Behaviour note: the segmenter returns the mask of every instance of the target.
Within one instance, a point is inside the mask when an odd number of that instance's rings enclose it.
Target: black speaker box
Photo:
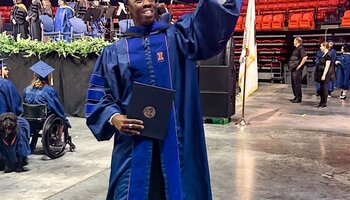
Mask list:
[[[233,67],[222,65],[200,65],[198,68],[199,78],[200,94],[201,96],[202,114],[205,117],[219,117],[228,118],[235,114],[235,96],[236,80],[235,82],[236,73]]]

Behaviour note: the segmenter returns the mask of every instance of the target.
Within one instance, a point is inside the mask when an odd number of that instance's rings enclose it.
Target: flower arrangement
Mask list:
[[[35,56],[39,56],[55,52],[60,56],[66,57],[69,55],[78,58],[82,57],[86,57],[92,53],[99,55],[104,47],[110,44],[102,38],[91,38],[87,37],[80,40],[76,40],[72,42],[60,41],[56,41],[50,40],[47,42],[43,42],[35,40],[34,41],[29,39],[17,38],[17,41],[11,36],[4,32],[0,34],[0,55],[8,55],[20,53],[24,53],[26,57]]]

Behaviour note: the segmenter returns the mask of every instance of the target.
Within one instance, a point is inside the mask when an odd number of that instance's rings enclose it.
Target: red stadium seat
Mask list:
[[[284,30],[285,26],[284,28],[284,15],[282,14],[276,14],[278,15],[274,15],[273,17],[271,29],[274,30]]]
[[[261,15],[257,15],[256,18],[256,30],[259,31],[261,30],[262,26],[263,16]]]
[[[302,13],[294,13],[293,15],[292,13],[290,20],[288,22],[288,29],[299,29],[299,21],[300,21],[302,17]]]
[[[350,10],[346,10],[343,17],[341,19],[341,26],[344,27],[350,27]]]
[[[263,17],[262,26],[262,30],[271,30],[272,19],[272,15],[266,15],[264,16]]]
[[[300,19],[299,28],[304,29],[314,29],[315,27],[314,14],[311,12],[307,13],[304,13],[301,20]]]
[[[244,23],[243,20],[244,17],[243,16],[239,16],[239,17],[236,24],[235,31],[240,32],[244,30],[243,28],[242,30],[242,24]]]

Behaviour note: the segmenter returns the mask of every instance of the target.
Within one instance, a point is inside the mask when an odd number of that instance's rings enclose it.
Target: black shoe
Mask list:
[[[23,163],[23,167],[24,166],[28,165],[28,157],[24,157],[22,158],[23,162],[22,160]]]
[[[290,102],[297,100],[297,97],[292,98],[294,99],[289,99],[289,101],[292,101]]]
[[[290,102],[294,103],[301,103],[303,101],[300,99],[295,99]]]
[[[315,107],[318,109],[322,109],[327,107],[327,105],[321,104],[320,104]]]

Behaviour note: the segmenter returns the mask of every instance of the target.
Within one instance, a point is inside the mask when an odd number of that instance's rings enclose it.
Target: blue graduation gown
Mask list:
[[[11,112],[18,116],[22,114],[23,110],[22,105],[22,100],[14,85],[8,80],[1,78],[0,79],[0,114],[6,112]]]
[[[132,27],[127,31],[127,35],[113,44],[105,48],[96,63],[90,81],[87,97],[86,110],[88,126],[99,141],[108,140],[114,135],[114,147],[112,157],[110,181],[107,199],[147,199],[152,155],[152,140],[138,135],[128,136],[121,133],[108,122],[111,116],[115,113],[125,114],[132,90],[132,82],[135,81],[167,88],[172,88],[176,90],[174,105],[168,123],[168,131],[165,139],[160,142],[160,152],[161,162],[165,184],[166,199],[199,199],[203,200],[212,199],[209,172],[200,104],[200,100],[196,69],[196,60],[207,59],[224,49],[234,29],[241,6],[241,1],[231,2],[226,2],[224,6],[219,5],[216,0],[202,0],[199,4],[195,12],[184,16],[173,25],[167,28],[168,25],[156,22],[149,26]]]
[[[18,116],[22,114],[23,110],[21,97],[17,91],[14,85],[8,80],[0,78],[0,114],[7,112],[11,112]],[[31,151],[29,145],[30,135],[30,131],[29,124],[24,118],[18,117],[18,126],[17,139],[15,143],[11,146],[7,147],[3,145],[2,140],[0,143],[0,154],[2,154],[2,158],[5,155],[15,155],[25,156],[29,155]],[[16,159],[15,156],[10,158]],[[15,161],[17,160],[12,160]]]
[[[68,127],[71,128],[71,126],[65,114],[64,109],[60,102],[59,102],[57,93],[54,89],[54,88],[48,85],[43,86],[45,87],[39,88],[34,88],[30,85],[24,89],[24,102],[31,104],[46,104],[48,109],[48,113],[53,113],[60,117],[60,118],[64,119]]]
[[[57,32],[67,33],[69,34],[71,31],[71,26],[72,26],[69,20],[70,19],[74,17],[74,12],[72,8],[68,6],[62,6],[57,9],[55,18],[54,27],[54,31]],[[69,35],[66,35],[62,38],[67,41],[70,41],[70,39]],[[55,39],[57,40],[57,36]]]
[[[336,84],[337,87],[343,89],[347,90],[349,89],[350,79],[350,54],[343,54],[339,56],[340,57],[336,60],[340,61],[340,64],[337,65],[336,76],[337,77]]]

